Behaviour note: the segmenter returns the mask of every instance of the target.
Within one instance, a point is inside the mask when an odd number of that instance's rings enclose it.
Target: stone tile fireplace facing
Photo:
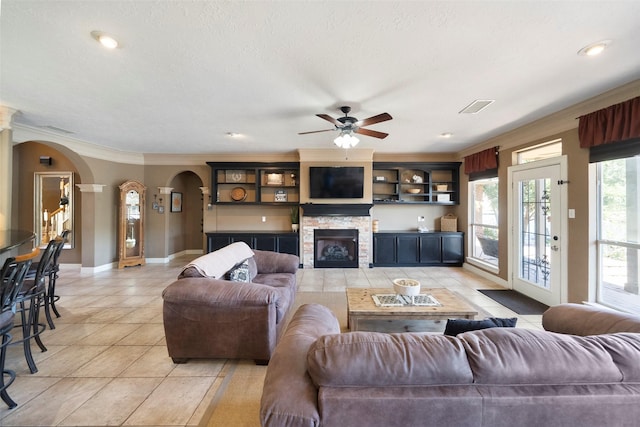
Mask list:
[[[372,249],[371,218],[368,212],[371,205],[358,205],[359,209],[353,209],[353,205],[336,205],[318,205],[308,206],[302,205],[303,211],[300,227],[300,237],[303,243],[302,254],[303,268],[323,268],[322,262],[320,266],[314,265],[315,249],[315,230],[357,230],[357,263],[353,262],[353,268],[369,268],[370,254]]]

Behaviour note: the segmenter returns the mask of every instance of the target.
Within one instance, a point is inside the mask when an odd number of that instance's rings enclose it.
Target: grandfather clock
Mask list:
[[[119,259],[118,268],[123,268],[127,266],[145,265],[144,248],[144,227],[145,205],[145,193],[146,187],[138,181],[131,180],[120,185],[119,238],[118,242],[119,254]]]

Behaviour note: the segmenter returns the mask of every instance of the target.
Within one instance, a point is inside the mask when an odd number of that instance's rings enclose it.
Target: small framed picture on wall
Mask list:
[[[182,212],[182,193],[180,192],[171,192],[171,200],[170,211],[173,212]]]

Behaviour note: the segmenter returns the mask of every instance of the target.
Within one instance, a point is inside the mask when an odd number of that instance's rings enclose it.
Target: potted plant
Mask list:
[[[299,227],[299,207],[297,206],[292,206],[290,210],[290,215],[292,227],[293,232],[294,231],[298,231]]]

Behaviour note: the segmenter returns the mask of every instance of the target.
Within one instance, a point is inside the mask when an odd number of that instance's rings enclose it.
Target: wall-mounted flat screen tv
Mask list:
[[[309,170],[310,184],[310,198],[363,198],[364,178],[364,167],[349,166],[337,167],[315,167],[311,166]]]

